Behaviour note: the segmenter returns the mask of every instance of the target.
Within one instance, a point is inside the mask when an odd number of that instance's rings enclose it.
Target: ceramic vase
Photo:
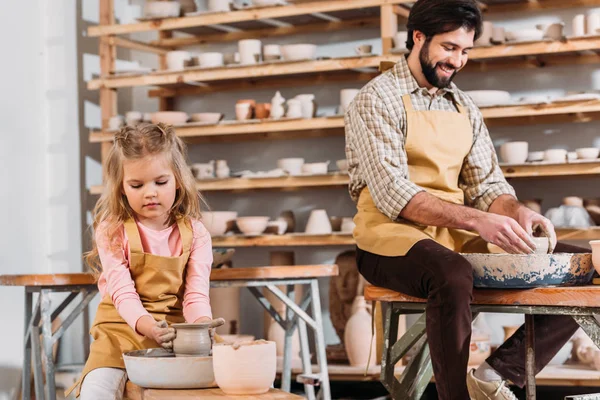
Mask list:
[[[272,97],[271,104],[270,117],[273,119],[278,119],[283,117],[285,112],[284,103],[285,105],[285,98],[281,95],[279,91],[278,90],[273,98]]]
[[[344,335],[344,343],[350,364],[354,366],[366,367],[376,365],[377,354],[376,353],[376,341],[373,336],[371,328],[372,324],[371,317],[366,301],[363,296],[357,296],[353,303],[354,312],[346,324]],[[369,351],[372,354],[369,361]]]
[[[211,351],[212,343],[209,333],[209,323],[196,324],[192,323],[182,323],[180,324],[174,324],[170,325],[176,330],[177,337],[173,340],[173,351],[177,355],[209,356]]]

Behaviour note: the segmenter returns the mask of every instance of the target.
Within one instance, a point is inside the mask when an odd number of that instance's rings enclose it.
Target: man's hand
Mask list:
[[[516,219],[520,226],[531,236],[535,233],[537,229],[540,229],[544,235],[549,238],[549,252],[551,253],[554,249],[557,243],[557,239],[554,227],[550,220],[530,209],[522,205],[521,204],[516,213]]]
[[[491,213],[486,213],[475,220],[474,228],[485,241],[498,246],[509,253],[514,254],[529,254],[533,253],[535,249],[535,245],[530,236],[516,220],[510,217]]]
[[[163,348],[170,349],[173,347],[173,341],[176,336],[176,332],[174,328],[168,326],[168,324],[165,320],[159,321],[155,321],[151,316],[144,316],[137,321],[136,328],[141,334],[148,338],[153,340]]]

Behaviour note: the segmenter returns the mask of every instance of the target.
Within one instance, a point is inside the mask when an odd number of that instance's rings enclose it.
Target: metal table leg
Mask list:
[[[292,309],[286,306],[285,313],[286,326],[284,328],[285,332],[284,341],[284,349],[283,366],[281,388],[283,391],[290,392],[291,388],[291,361],[293,357],[292,350],[292,340],[296,325],[291,323],[294,313]],[[295,297],[294,285],[287,285],[287,295],[293,302]]]
[[[32,346],[29,336],[27,334],[29,325],[31,321],[32,317],[33,297],[33,293],[29,292],[25,289],[25,307],[24,338],[24,352],[22,376],[22,398],[25,400],[29,400],[31,397],[31,368]]]
[[[43,289],[40,294],[41,298],[41,312],[42,334],[42,359],[45,366],[45,377],[46,383],[45,388],[47,400],[55,400],[56,396],[55,377],[53,351],[52,323],[51,316],[51,300],[50,296],[52,291],[47,289]]]
[[[328,373],[323,326],[319,289],[317,279],[311,279],[310,288],[312,299],[312,312],[316,327],[315,328],[315,334],[316,338],[315,342],[317,355],[317,360],[320,368],[321,382],[321,392],[324,399],[327,400],[331,399],[330,385]]]
[[[525,317],[526,350],[526,392],[528,400],[536,400],[535,364],[535,340],[534,315],[526,314]]]

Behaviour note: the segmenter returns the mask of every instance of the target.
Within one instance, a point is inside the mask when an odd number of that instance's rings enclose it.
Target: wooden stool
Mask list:
[[[43,274],[39,275],[0,275],[0,286],[23,286],[25,295],[24,342],[24,353],[22,377],[22,399],[31,399],[31,390],[30,385],[32,364],[33,362],[35,397],[40,400],[56,398],[55,375],[55,367],[53,359],[53,347],[72,323],[86,308],[98,290],[93,276],[89,274]],[[76,305],[67,317],[63,319],[58,328],[52,333],[52,324],[72,301]],[[70,292],[69,296],[52,311],[51,305],[51,293]],[[89,350],[89,335],[85,331],[83,341],[84,353],[87,357]],[[33,295],[36,291],[39,295],[33,308]],[[45,365],[45,380],[43,375],[42,360]],[[40,324],[41,326],[42,339],[40,343]],[[81,292],[81,296],[78,301],[74,301]],[[47,384],[44,389],[44,379]]]
[[[386,305],[384,324],[384,346],[382,360],[381,381],[394,399],[406,399],[415,400],[420,399],[433,374],[425,332],[425,306],[426,300],[409,296],[390,290],[369,285],[365,290],[365,299],[373,301],[380,301]],[[474,298],[471,307],[474,317],[480,312],[514,313],[525,314],[526,348],[526,381],[527,399],[532,400],[536,398],[535,389],[535,364],[533,315],[570,315],[583,329],[596,344],[600,347],[600,325],[592,315],[600,313],[600,287],[592,286],[554,287],[523,290],[473,290]],[[424,313],[413,326],[397,341],[398,319],[401,314]],[[417,352],[398,380],[394,375],[394,366],[408,351],[413,345],[417,345]]]
[[[339,273],[337,265],[305,265],[301,266],[279,266],[219,269],[211,271],[211,287],[247,287],[253,295],[266,310],[285,331],[284,357],[281,389],[289,393],[291,386],[292,337],[297,326],[299,330],[301,354],[303,373],[297,377],[299,383],[304,383],[305,393],[309,399],[315,399],[314,386],[320,385],[321,389],[319,396],[327,400],[331,398],[326,356],[324,335],[318,283],[318,278],[335,276]],[[307,324],[312,328],[314,332],[318,366],[320,371],[317,375],[312,373],[308,340]],[[264,287],[286,305],[286,316],[280,315],[258,287]],[[294,285],[307,285],[308,287],[300,304],[296,304],[294,300]],[[280,290],[277,285],[285,285],[287,289],[287,294]],[[312,319],[306,312],[310,304],[312,308]]]

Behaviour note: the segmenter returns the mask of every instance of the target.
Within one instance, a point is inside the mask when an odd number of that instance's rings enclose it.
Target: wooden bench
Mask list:
[[[276,389],[270,389],[267,393],[259,395],[231,396],[226,395],[220,388],[196,389],[149,389],[138,386],[128,381],[125,388],[124,398],[128,400],[161,400],[194,399],[200,398],[207,400],[220,400],[228,398],[233,398],[237,397],[246,400],[253,400],[257,399],[266,400],[300,400],[305,398],[300,396]]]
[[[318,283],[318,279],[338,275],[337,265],[303,265],[301,266],[283,266],[213,269],[211,273],[211,287],[247,287],[257,300],[282,327],[286,332],[286,341],[284,349],[284,366],[282,376],[282,390],[290,392],[291,382],[292,337],[297,327],[299,330],[303,374],[297,378],[305,384],[306,393],[309,398],[315,399],[314,386],[309,383],[320,384],[322,398],[330,399],[330,391],[325,349],[325,344]],[[40,399],[56,400],[55,369],[52,354],[53,345],[61,338],[65,331],[86,308],[98,291],[94,275],[86,273],[67,274],[9,275],[0,275],[0,286],[24,286],[25,298],[24,358],[23,362],[22,391],[24,400],[31,398],[31,367],[33,362],[35,397]],[[320,374],[312,374],[308,341],[307,324],[314,332]],[[258,288],[266,288],[287,306],[285,315],[280,315]],[[73,309],[56,330],[52,333],[52,323],[77,297],[82,294]],[[51,306],[51,293],[70,292],[69,296],[53,310]],[[300,304],[294,302],[294,285],[304,285],[308,287]],[[83,346],[86,359],[89,351],[89,334],[84,334]],[[33,293],[39,293],[34,307],[33,302]],[[282,285],[287,288],[286,293],[277,287]],[[42,360],[45,365],[45,375],[42,369]],[[307,312],[310,305],[312,318]]]
[[[426,300],[409,296],[390,290],[369,285],[365,290],[365,299],[373,301],[380,301],[385,306],[383,351],[382,358],[381,381],[394,399],[406,399],[415,400],[420,399],[433,374],[425,332],[425,306]],[[600,325],[592,315],[600,313],[600,287],[592,286],[554,287],[521,290],[505,290],[475,289],[473,293],[474,297],[471,307],[474,317],[480,312],[511,313],[525,314],[526,348],[526,383],[527,399],[531,400],[535,399],[535,373],[534,334],[533,315],[570,315],[577,322],[596,344],[600,347]],[[400,339],[396,340],[398,332],[398,321],[400,314],[424,313],[416,322]],[[413,346],[417,346],[417,352],[398,380],[394,375],[394,366]]]

